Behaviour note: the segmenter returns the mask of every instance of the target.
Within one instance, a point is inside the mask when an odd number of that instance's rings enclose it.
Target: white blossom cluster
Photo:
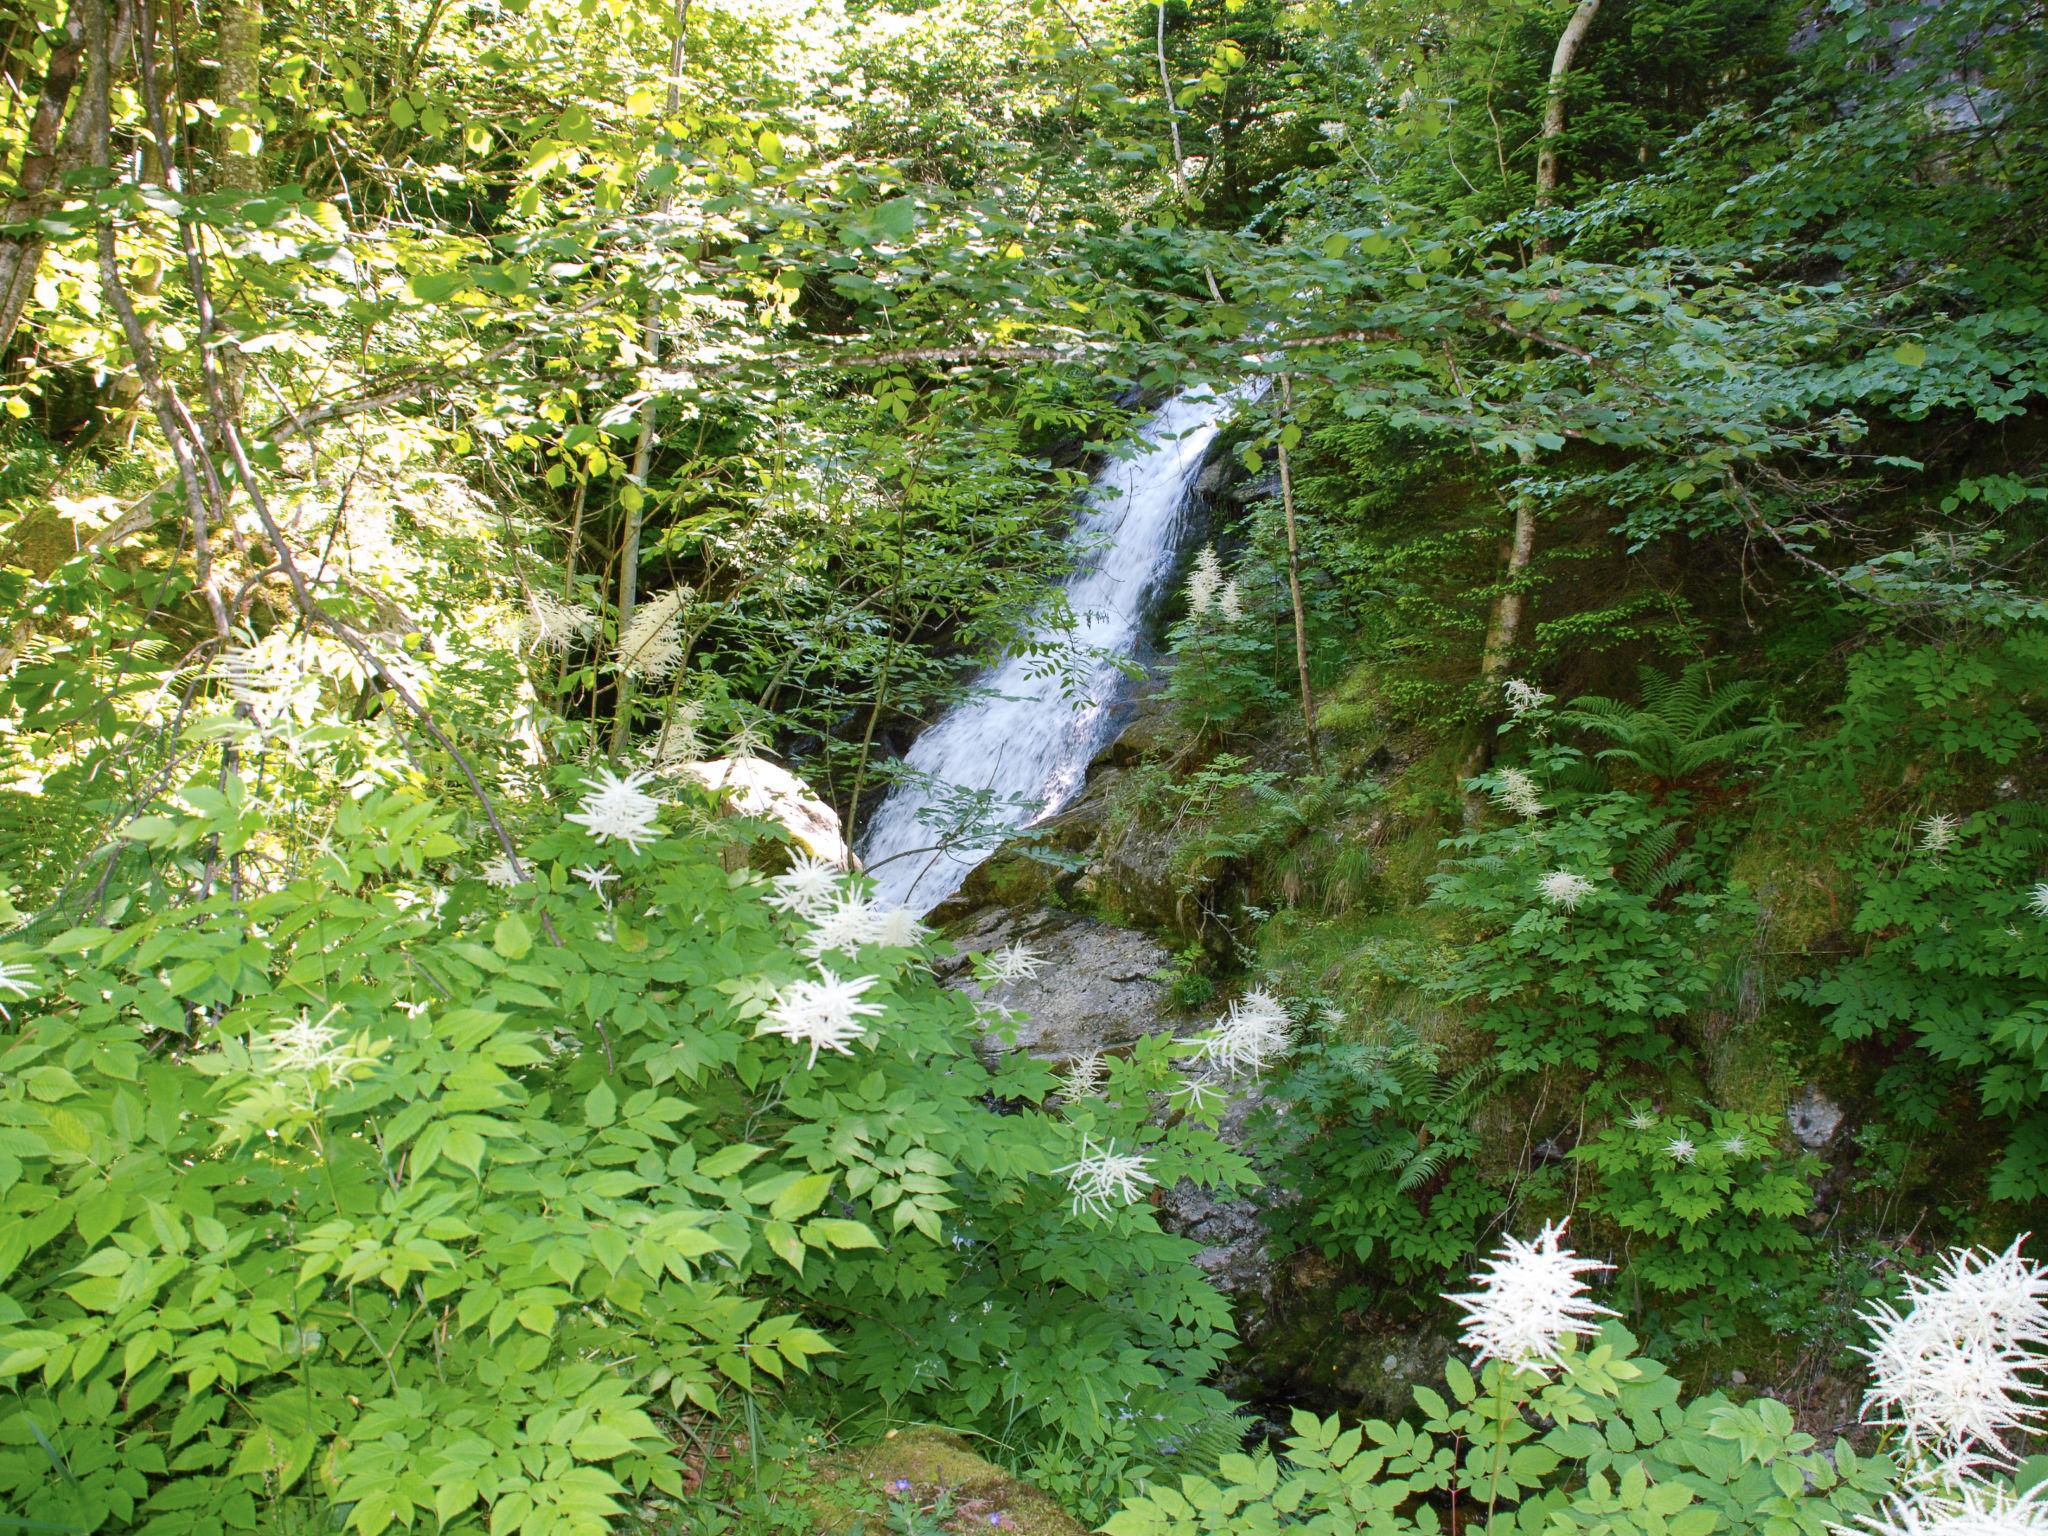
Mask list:
[[[1043,959],[1022,942],[1014,942],[998,949],[975,955],[973,961],[976,978],[982,985],[999,985],[1035,977],[1043,967]]]
[[[1946,852],[1954,845],[1961,825],[1957,818],[1947,814],[1933,814],[1916,823],[1917,844],[1919,851],[1937,857]]]
[[[40,989],[40,982],[33,968],[22,962],[0,962],[0,990],[18,1000],[34,995]],[[0,1019],[12,1019],[4,1004],[0,1004]]]
[[[1563,870],[1556,870],[1545,875],[1538,883],[1540,894],[1547,903],[1566,912],[1575,911],[1583,900],[1597,889],[1593,882],[1578,874]]]
[[[1067,1066],[1059,1092],[1062,1099],[1068,1103],[1100,1096],[1106,1079],[1106,1059],[1100,1050],[1091,1050],[1073,1059]]]
[[[2018,1492],[1975,1485],[1953,1491],[1927,1490],[1895,1500],[1859,1521],[1861,1528],[1878,1536],[2048,1536],[2048,1490],[2040,1487]]]
[[[578,810],[567,815],[566,820],[582,825],[597,842],[623,841],[637,853],[642,851],[641,843],[658,839],[661,834],[657,819],[660,802],[645,792],[643,786],[653,781],[653,775],[645,771],[634,771],[622,778],[607,768],[601,768],[586,786],[586,794]]]
[[[525,594],[516,631],[525,650],[565,651],[578,641],[594,635],[600,626],[599,616],[586,605],[565,601],[544,590],[532,589]]]
[[[915,915],[902,908],[849,891],[838,894],[833,901],[810,914],[811,930],[802,942],[806,953],[816,958],[832,951],[851,955],[868,945],[896,948],[914,948],[923,941],[926,931]]]
[[[2034,886],[2030,892],[2029,911],[2036,915],[2048,916],[2048,881]]]
[[[1220,559],[1211,544],[1203,548],[1195,558],[1186,585],[1186,598],[1190,614],[1198,618],[1207,617],[1215,607],[1225,584]]]
[[[1230,1077],[1258,1075],[1269,1061],[1286,1053],[1290,1042],[1291,1019],[1281,1002],[1264,988],[1254,988],[1231,1004],[1224,1017],[1203,1037],[1194,1059],[1206,1063],[1219,1073]]]
[[[853,1043],[867,1036],[865,1020],[883,1014],[881,1005],[864,1000],[864,993],[879,979],[872,975],[844,980],[828,968],[820,967],[814,978],[799,979],[782,989],[760,1025],[757,1033],[783,1037],[810,1048],[806,1068],[815,1067],[821,1049],[850,1056]]]
[[[2023,1236],[1999,1254],[1985,1249],[1954,1250],[1930,1276],[1908,1278],[1903,1310],[1881,1301],[1861,1315],[1872,1331],[1872,1344],[1857,1351],[1870,1361],[1873,1380],[1862,1405],[1866,1421],[1898,1428],[1922,1479],[1954,1484],[1984,1466],[2009,1466],[2017,1459],[2010,1439],[2037,1433],[2042,1424],[2042,1371],[2048,1360],[2048,1271],[2020,1254]]]
[[[648,680],[662,678],[675,670],[682,660],[681,613],[693,594],[688,586],[678,586],[636,607],[619,639],[616,661],[619,669],[635,679]]]
[[[1546,1223],[1532,1243],[1509,1237],[1481,1273],[1474,1275],[1475,1291],[1445,1296],[1466,1314],[1460,1342],[1476,1351],[1478,1360],[1496,1359],[1514,1369],[1540,1371],[1561,1362],[1560,1345],[1568,1335],[1593,1335],[1599,1326],[1595,1318],[1617,1314],[1591,1300],[1579,1275],[1613,1267],[1599,1261],[1581,1258],[1560,1243],[1565,1224]]]
[[[1539,710],[1551,702],[1553,696],[1544,692],[1524,679],[1508,679],[1503,685],[1503,696],[1505,705],[1511,717],[1518,721]]]
[[[1496,794],[1500,802],[1517,815],[1530,820],[1542,815],[1547,808],[1541,800],[1539,789],[1534,779],[1522,769],[1511,767],[1499,770],[1499,785]]]
[[[1106,1219],[1116,1207],[1130,1205],[1143,1196],[1145,1187],[1158,1183],[1150,1168],[1150,1159],[1138,1153],[1117,1153],[1114,1138],[1099,1149],[1090,1137],[1084,1136],[1080,1159],[1054,1171],[1067,1174],[1073,1215],[1086,1211]]]

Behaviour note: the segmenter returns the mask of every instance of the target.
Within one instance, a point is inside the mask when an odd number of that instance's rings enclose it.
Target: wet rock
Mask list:
[[[1208,1274],[1218,1289],[1244,1302],[1264,1297],[1270,1286],[1272,1273],[1260,1200],[1228,1197],[1183,1181],[1165,1192],[1158,1212],[1161,1226],[1202,1245],[1193,1261]],[[1235,1094],[1220,1120],[1217,1132],[1227,1144],[1241,1149],[1250,1117],[1264,1104],[1263,1088],[1255,1084]]]
[[[1827,1146],[1838,1133],[1845,1116],[1842,1108],[1824,1095],[1816,1086],[1809,1084],[1802,1096],[1787,1108],[1787,1119],[1794,1136],[1803,1147],[1817,1151]]]
[[[1171,962],[1167,949],[1150,936],[1071,912],[1040,908],[989,907],[973,914],[948,934],[962,951],[981,952],[1021,942],[1043,959],[1037,975],[989,988],[986,995],[991,1002],[1025,1015],[1015,1024],[1010,1046],[1048,1060],[1063,1061],[1176,1029],[1166,984],[1156,975]],[[970,956],[964,952],[940,964],[941,979],[966,984],[972,973]]]

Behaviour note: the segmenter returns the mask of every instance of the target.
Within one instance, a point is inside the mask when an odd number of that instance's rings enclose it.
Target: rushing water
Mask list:
[[[1064,585],[1074,627],[1047,622],[1034,629],[1032,646],[986,671],[968,697],[942,715],[916,740],[906,760],[916,775],[894,786],[874,811],[859,850],[882,895],[921,913],[947,898],[1000,841],[1000,836],[940,849],[931,817],[969,791],[988,796],[981,823],[1013,829],[1058,811],[1079,790],[1088,763],[1105,744],[1130,681],[1120,664],[1137,652],[1144,606],[1174,565],[1191,488],[1211,442],[1240,396],[1203,394],[1174,396],[1144,425],[1136,451],[1115,461],[1097,477],[1070,537],[1078,562]],[[1046,648],[1065,648],[1075,665],[1050,667]]]

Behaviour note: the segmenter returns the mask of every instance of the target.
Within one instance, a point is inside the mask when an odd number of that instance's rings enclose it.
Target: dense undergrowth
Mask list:
[[[1465,1529],[1544,1531],[1814,1533],[1877,1508],[1916,1449],[1857,1417],[1863,1308],[1950,1244],[2007,1243],[2048,1198],[2048,614],[2042,590],[2048,37],[2038,5],[1714,0],[926,5],[514,0],[494,5],[18,0],[5,13],[0,337],[0,1524],[78,1532],[969,1530]],[[1170,935],[1172,995],[1203,1025],[1076,1064],[995,1049],[1013,1024],[981,989],[939,985],[948,945],[838,867],[920,726],[1060,609],[1073,498],[1152,400],[1248,378],[1228,439],[1240,480],[1167,623],[1162,719],[1107,812],[1112,833],[1162,841],[1171,899],[1138,913],[1091,875],[1098,908]],[[1263,1206],[1280,1310],[1311,1297],[1318,1351],[1449,1331],[1444,1294],[1499,1240],[1566,1217],[1618,1322],[1547,1378],[1492,1365],[1409,1371],[1383,1405],[1320,1401],[1276,1462],[1219,1384],[1236,1322],[1153,1202],[1181,1180]],[[996,808],[960,786],[931,833],[971,841]],[[1258,1078],[1264,1098],[1241,1144],[1217,1127]],[[1038,641],[1038,664],[1081,678],[1094,659]],[[984,982],[1032,971],[1009,950],[973,962]]]

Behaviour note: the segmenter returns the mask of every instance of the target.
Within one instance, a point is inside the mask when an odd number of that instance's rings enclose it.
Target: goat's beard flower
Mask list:
[[[1041,957],[1023,943],[1014,943],[976,957],[976,968],[982,981],[988,984],[1001,984],[1034,977],[1042,968],[1044,963]]]
[[[1501,803],[1517,815],[1532,819],[1543,814],[1547,808],[1540,799],[1538,787],[1529,774],[1518,768],[1511,767],[1500,770],[1497,796]]]
[[[878,979],[872,975],[843,980],[832,971],[821,967],[815,979],[801,979],[784,988],[757,1030],[759,1034],[780,1036],[810,1047],[806,1068],[815,1068],[821,1049],[851,1056],[851,1045],[868,1034],[863,1019],[881,1016],[882,1006],[862,1000],[864,992]]]
[[[849,892],[838,896],[835,901],[810,915],[813,927],[803,944],[806,953],[816,959],[831,951],[850,955],[876,940],[878,923],[882,916],[882,909],[863,895]]]
[[[2048,916],[2048,882],[2034,885],[2030,894],[2029,911],[2037,915]]]
[[[793,861],[786,872],[770,880],[774,892],[764,898],[768,905],[799,917],[815,920],[830,910],[838,900],[841,869],[833,862],[801,853]]]
[[[682,660],[683,651],[680,636],[680,613],[692,594],[687,586],[678,586],[637,606],[620,637],[616,660],[620,670],[637,679],[658,679],[673,671]]]
[[[1198,618],[1207,616],[1215,605],[1224,582],[1220,560],[1212,544],[1201,550],[1195,558],[1186,586],[1186,596],[1190,614]]]
[[[571,870],[572,875],[587,885],[608,908],[610,903],[606,890],[607,886],[619,878],[609,865],[603,866],[580,865]]]
[[[618,838],[639,854],[642,842],[657,839],[661,834],[656,820],[660,804],[640,787],[654,779],[647,771],[635,771],[622,778],[608,769],[598,769],[596,778],[586,785],[586,795],[578,811],[564,818],[584,826],[593,838],[602,844]]]
[[[527,650],[566,651],[573,643],[594,633],[600,625],[597,615],[587,606],[562,600],[545,591],[535,589],[526,593],[518,628],[520,638]]]
[[[487,884],[499,889],[511,889],[522,883],[524,878],[519,869],[508,854],[500,851],[481,867],[481,877]]]
[[[1691,1138],[1681,1135],[1674,1138],[1666,1144],[1665,1150],[1675,1163],[1690,1164],[1695,1160],[1697,1149]]]
[[[1079,1216],[1084,1210],[1105,1218],[1112,1214],[1113,1205],[1129,1205],[1142,1197],[1144,1187],[1158,1182],[1149,1171],[1150,1159],[1138,1153],[1117,1153],[1114,1138],[1098,1150],[1090,1137],[1084,1136],[1080,1159],[1053,1172],[1069,1174],[1067,1187],[1072,1196],[1071,1212]]]
[[[1925,1489],[1897,1498],[1873,1513],[1860,1518],[1858,1536],[1864,1531],[1880,1536],[2048,1536],[2048,1502],[2042,1501],[2043,1487],[2017,1493],[1979,1485],[1968,1486],[1951,1493]],[[1839,1536],[1852,1536],[1852,1528],[1834,1527]]]
[[[1195,1058],[1212,1063],[1217,1070],[1231,1076],[1257,1075],[1271,1058],[1284,1054],[1289,1044],[1290,1019],[1283,1005],[1271,993],[1256,987],[1234,1003],[1203,1040]]]
[[[1100,1096],[1106,1076],[1106,1061],[1101,1051],[1091,1050],[1072,1060],[1068,1065],[1060,1091],[1060,1097],[1067,1102]]]
[[[1503,685],[1503,697],[1506,708],[1513,719],[1519,720],[1547,705],[1553,697],[1525,680],[1517,678],[1507,680]]]
[[[18,999],[24,999],[35,994],[40,989],[40,982],[32,967],[18,962],[0,962],[0,990]],[[0,1019],[11,1019],[11,1015],[4,1005],[0,1003]]]
[[[345,1039],[328,1021],[341,1011],[337,1006],[316,1022],[302,1013],[283,1027],[263,1035],[252,1053],[256,1066],[265,1073],[307,1078],[309,1085],[315,1076],[323,1076],[329,1084],[351,1081],[361,1070],[374,1064],[375,1057],[356,1042]]]
[[[1217,602],[1218,613],[1224,622],[1233,624],[1241,622],[1245,615],[1240,591],[1237,581],[1233,578],[1224,582],[1218,593]]]
[[[1567,1335],[1591,1335],[1598,1330],[1593,1318],[1617,1314],[1591,1301],[1579,1274],[1612,1268],[1608,1264],[1579,1257],[1559,1244],[1564,1225],[1546,1223],[1532,1243],[1509,1237],[1482,1274],[1475,1274],[1476,1291],[1445,1296],[1467,1314],[1460,1342],[1476,1351],[1478,1360],[1497,1359],[1514,1369],[1539,1371],[1562,1362],[1558,1347]]]
[[[1983,1248],[1951,1251],[1931,1277],[1908,1277],[1904,1312],[1882,1301],[1860,1315],[1874,1333],[1871,1346],[1855,1350],[1870,1360],[1873,1381],[1862,1402],[1864,1420],[1900,1428],[1920,1479],[1954,1480],[1985,1464],[2011,1465],[2015,1459],[2006,1437],[2035,1433],[2040,1426],[2042,1389],[2037,1380],[2048,1338],[2048,1271],[2018,1253],[2024,1236],[1996,1256]]]
[[[1595,891],[1593,882],[1573,872],[1558,870],[1546,874],[1537,884],[1544,900],[1551,905],[1567,912],[1575,911],[1583,899]]]
[[[1916,823],[1919,851],[1939,857],[1954,845],[1959,828],[1958,818],[1945,814],[1934,814]]]
[[[870,908],[870,942],[889,948],[916,948],[924,942],[928,931],[915,914],[905,908],[885,903],[873,903]]]

